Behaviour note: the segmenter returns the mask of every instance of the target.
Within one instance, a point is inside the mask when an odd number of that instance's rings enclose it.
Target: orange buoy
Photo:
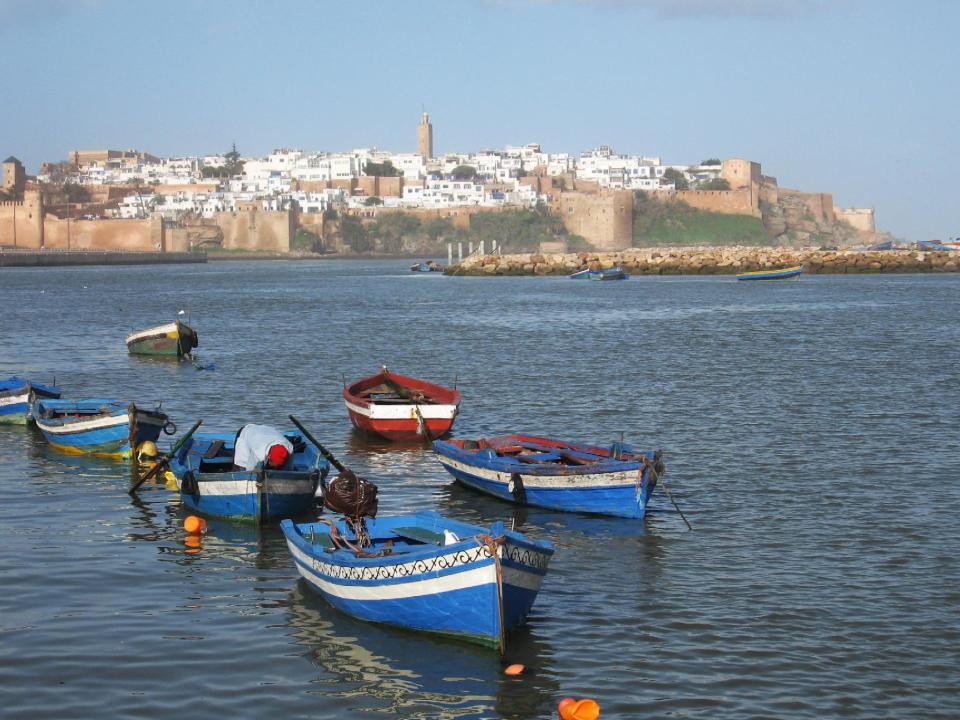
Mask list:
[[[558,705],[558,713],[561,720],[570,720],[570,709],[576,702],[575,698],[567,697],[561,700]]]
[[[524,672],[525,668],[522,664],[517,663],[507,666],[504,670],[504,674],[510,676],[516,676],[520,675]]]
[[[194,515],[191,515],[184,519],[184,528],[187,533],[194,534],[200,534],[206,531],[207,525],[206,521],[202,518]]]
[[[600,715],[600,707],[598,703],[591,699],[582,699],[566,707],[569,720],[596,720]]]

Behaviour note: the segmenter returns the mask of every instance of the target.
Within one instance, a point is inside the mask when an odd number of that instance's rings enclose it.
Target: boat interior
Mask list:
[[[409,404],[413,402],[420,404],[437,404],[436,400],[418,390],[406,389],[402,392],[398,388],[385,383],[380,384],[358,391],[357,396],[374,403],[383,404]]]
[[[221,439],[215,439],[200,446],[196,451],[191,448],[188,454],[200,454],[197,470],[201,473],[223,473],[234,472],[238,469],[233,464],[235,449],[234,441],[229,441]],[[306,443],[301,435],[289,433],[284,436],[293,446],[293,451],[291,465],[296,466],[297,456],[303,453],[306,448]]]
[[[497,456],[518,461],[522,463],[573,466],[582,466],[619,460],[629,462],[637,460],[633,455],[622,453],[619,458],[613,455],[607,450],[592,452],[582,447],[575,447],[562,445],[552,446],[525,439],[509,437],[490,440],[482,439],[476,441],[468,440],[453,440],[453,444],[465,450],[474,452],[484,450],[493,451]]]

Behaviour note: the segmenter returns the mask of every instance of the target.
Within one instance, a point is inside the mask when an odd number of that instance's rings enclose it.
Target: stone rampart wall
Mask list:
[[[288,211],[267,211],[255,208],[250,208],[242,211],[217,213],[214,219],[223,232],[223,248],[230,250],[289,252],[291,239],[294,231],[292,214]]]
[[[677,191],[671,194],[657,194],[658,198],[665,201],[676,200],[684,201],[690,206],[701,210],[725,214],[734,214],[760,216],[758,200],[759,188],[749,188],[713,191],[695,190]]]
[[[639,248],[631,248],[620,252],[588,253],[492,255],[468,258],[460,264],[447,268],[446,274],[475,276],[490,275],[566,275],[585,268],[596,270],[622,266],[628,273],[646,275],[729,275],[757,270],[774,269],[803,265],[806,273],[841,273],[960,272],[960,251],[931,252],[911,250],[887,251],[828,251],[811,248],[738,247]]]
[[[164,237],[162,220],[158,217],[141,220],[127,219],[105,220],[81,220],[59,219],[48,214],[44,219],[44,247],[48,249],[70,249],[152,251],[164,250]]]

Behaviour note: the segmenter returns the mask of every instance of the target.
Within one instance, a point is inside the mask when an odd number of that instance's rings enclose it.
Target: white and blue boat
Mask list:
[[[802,265],[775,270],[765,270],[740,273],[735,276],[738,281],[763,280],[773,280],[786,279],[796,277],[802,273],[803,269]]]
[[[317,447],[297,433],[288,433],[284,436],[294,449],[281,468],[270,468],[264,463],[250,470],[234,465],[237,433],[198,432],[191,436],[171,459],[169,465],[184,505],[189,509],[208,516],[262,524],[279,519],[300,516],[315,508],[317,489],[321,487],[331,466],[320,454]]]
[[[582,279],[606,281],[613,280],[623,280],[627,279],[631,276],[622,269],[619,265],[610,268],[593,271],[594,270],[586,269],[569,274],[569,279]]]
[[[30,408],[36,398],[47,398],[54,399],[60,397],[60,391],[55,385],[46,385],[13,376],[5,380],[0,380],[0,424],[26,424],[31,415]]]
[[[462,484],[510,502],[562,511],[581,512],[640,519],[644,517],[659,476],[664,472],[659,451],[636,452],[626,443],[614,443],[608,447],[578,444],[537,436],[515,434],[477,440],[457,439],[433,442],[433,448],[444,468]]]
[[[506,632],[524,621],[541,587],[553,549],[548,542],[529,539],[522,534],[505,530],[502,521],[486,528],[447,519],[435,513],[424,513],[367,519],[365,529],[371,543],[356,553],[357,538],[348,522],[295,524],[287,519],[280,524],[298,571],[307,583],[338,609],[362,620],[451,636],[503,650]]]
[[[87,454],[124,459],[131,457],[132,451],[146,441],[156,442],[162,430],[172,435],[177,429],[167,415],[159,410],[152,411],[139,408],[134,404],[101,399],[61,400],[38,398],[32,405],[31,413],[37,426],[49,444],[55,449],[72,454]]]

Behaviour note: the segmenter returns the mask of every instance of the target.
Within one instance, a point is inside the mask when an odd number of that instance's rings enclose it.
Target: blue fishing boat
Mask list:
[[[568,275],[570,279],[582,279],[606,281],[609,280],[624,280],[630,277],[620,266],[615,266],[610,268],[595,271],[586,269]]]
[[[523,622],[537,596],[554,549],[548,542],[529,539],[519,533],[507,531],[501,521],[487,528],[447,519],[437,514],[428,512],[365,520],[364,536],[367,542],[362,548],[350,522],[296,524],[286,519],[280,524],[298,571],[307,583],[338,609],[363,620],[446,635],[502,649],[507,631]]]
[[[26,424],[31,415],[30,408],[36,398],[59,398],[61,393],[55,385],[46,385],[13,376],[5,380],[0,380],[0,424]]]
[[[282,518],[299,516],[315,508],[317,490],[329,472],[329,463],[320,454],[317,447],[295,432],[282,435],[289,450],[285,457],[273,463],[268,449],[261,458],[238,457],[237,450],[238,433],[198,432],[191,436],[171,459],[169,464],[184,505],[192,510],[208,516],[227,518],[261,524]]]
[[[152,411],[139,408],[134,404],[100,399],[62,400],[39,398],[33,403],[31,411],[36,425],[50,445],[60,451],[75,454],[90,454],[107,457],[130,458],[133,449],[146,441],[156,442],[162,430],[172,435],[177,430],[167,415],[159,410]]]
[[[958,247],[949,246],[937,241],[925,241],[921,240],[916,242],[917,249],[923,251],[946,251],[950,252],[957,251]]]
[[[803,270],[803,265],[774,270],[764,270],[741,273],[736,275],[736,280],[772,280],[785,279],[795,277],[801,274]]]
[[[457,439],[433,442],[433,448],[443,466],[455,479],[472,488],[511,502],[563,511],[585,512],[621,517],[642,519],[647,511],[649,500],[659,476],[664,472],[659,452],[638,453],[622,442],[606,447],[571,443],[550,438],[519,434],[513,434],[478,440]]]
[[[409,269],[413,272],[439,272],[444,268],[433,261],[428,261],[426,262],[421,262],[413,264]]]

